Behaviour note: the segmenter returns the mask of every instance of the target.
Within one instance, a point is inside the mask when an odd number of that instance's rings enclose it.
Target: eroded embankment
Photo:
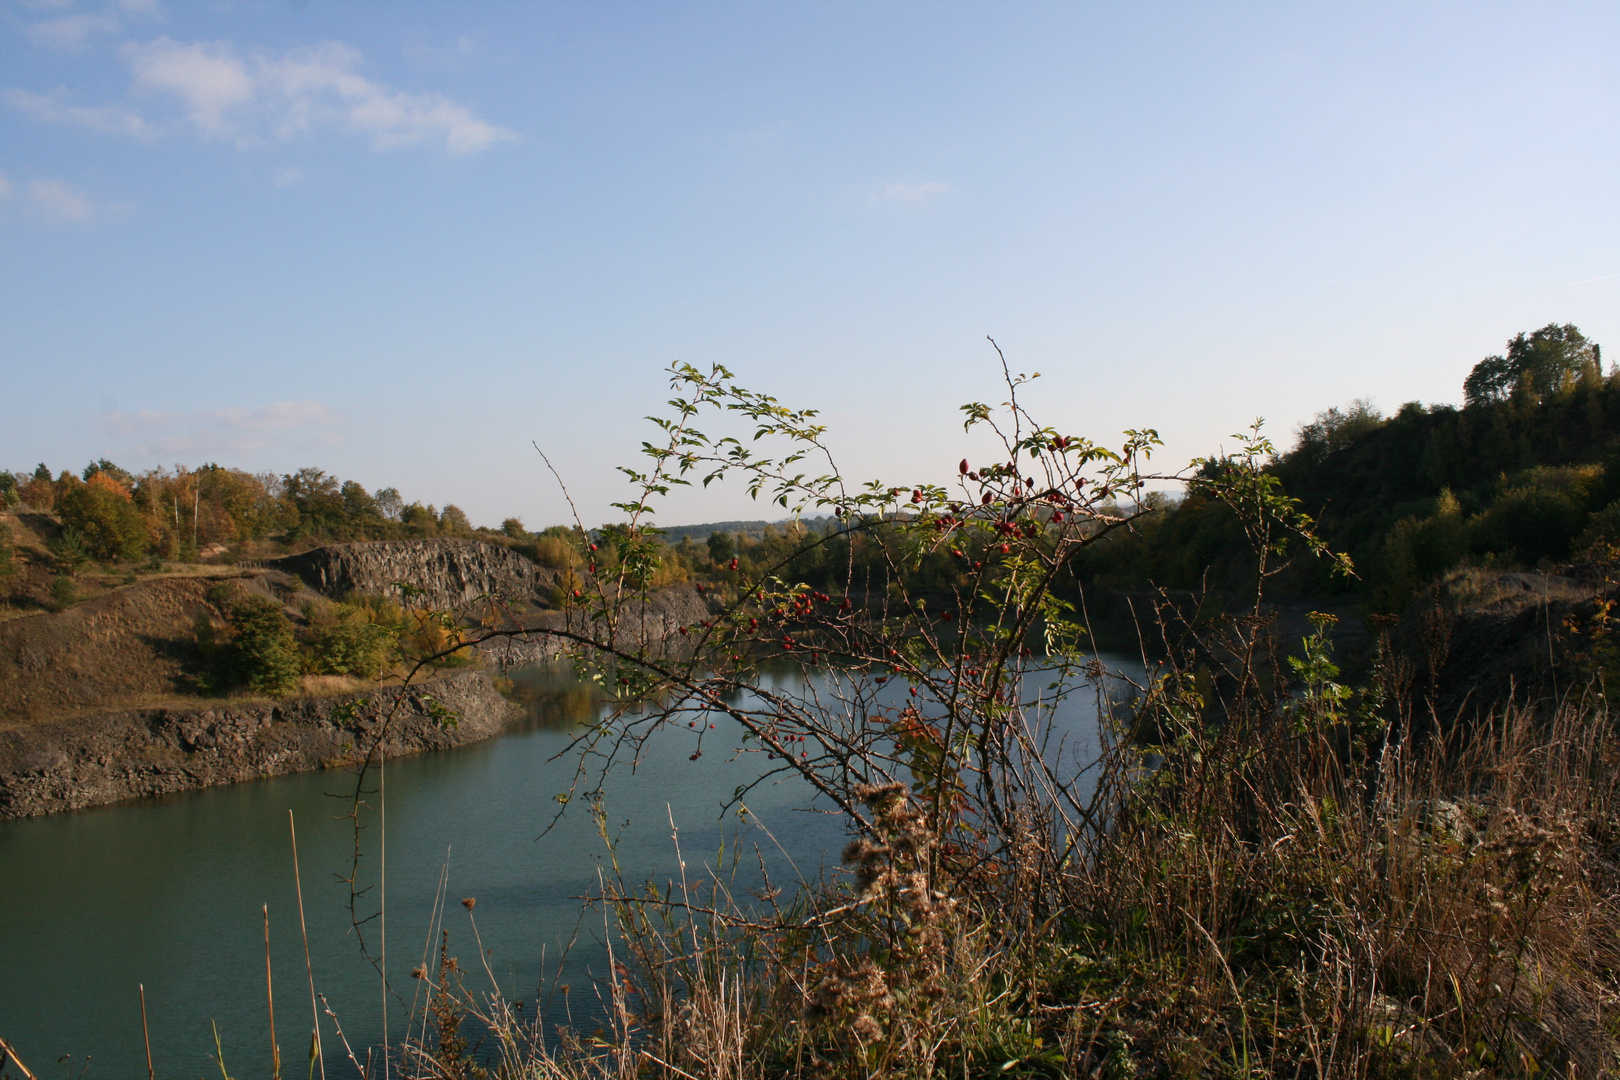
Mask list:
[[[417,685],[329,697],[288,700],[223,702],[204,708],[136,709],[0,730],[0,819],[26,817],[211,786],[353,763],[373,744],[386,723],[381,748],[387,758],[449,748],[492,737],[519,710],[498,693],[486,671],[473,670],[445,675]]]
[[[625,603],[609,634],[604,621],[578,609],[551,610],[543,593],[548,574],[502,548],[467,540],[335,545],[265,566],[219,569],[208,577],[170,576],[138,582],[57,613],[34,615],[0,624],[0,818],[23,817],[310,769],[341,762],[371,743],[377,721],[401,696],[397,688],[370,689],[337,696],[303,696],[277,701],[198,699],[196,682],[203,665],[193,634],[197,617],[210,610],[209,589],[227,577],[236,588],[275,600],[295,624],[313,589],[335,599],[352,593],[387,594],[398,581],[414,584],[416,601],[464,608],[464,630],[475,639],[495,627],[504,631],[474,649],[488,666],[508,667],[555,659],[564,649],[555,631],[613,639],[623,647],[650,648],[679,639],[678,628],[710,616],[714,599],[683,585]],[[389,756],[462,745],[494,735],[514,710],[495,689],[486,671],[441,676],[406,693],[383,750]],[[441,725],[427,698],[432,697],[460,716],[454,727]],[[471,613],[479,601],[499,596],[502,602]]]

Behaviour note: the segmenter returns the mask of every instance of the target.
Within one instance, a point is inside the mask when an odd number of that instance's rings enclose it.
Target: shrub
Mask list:
[[[1587,523],[1591,493],[1601,479],[1603,471],[1597,465],[1577,468],[1536,468],[1514,478],[1489,507],[1470,522],[1474,549],[1482,553],[1503,554],[1527,564],[1568,557],[1572,542]]]
[[[535,536],[532,542],[519,548],[520,552],[540,566],[560,570],[567,570],[584,564],[577,539],[567,530],[552,528]]]
[[[308,634],[310,665],[316,674],[351,675],[367,679],[377,677],[386,665],[389,649],[395,638],[396,629],[374,620],[369,609],[353,604],[336,604],[313,618]]]
[[[473,663],[473,655],[468,648],[457,648],[465,642],[460,628],[455,620],[446,613],[423,610],[412,610],[406,613],[398,638],[399,649],[403,658],[410,663],[428,663],[438,667],[462,667]]]
[[[1620,499],[1609,504],[1591,516],[1585,527],[1572,546],[1575,552],[1588,552],[1608,546],[1620,545]]]
[[[48,546],[55,560],[63,573],[69,576],[75,575],[90,559],[90,553],[82,535],[75,527],[67,526],[62,529],[58,536],[48,542]]]
[[[1399,610],[1407,604],[1421,586],[1454,566],[1469,553],[1469,536],[1467,522],[1456,497],[1447,489],[1436,499],[1433,512],[1427,517],[1410,517],[1398,521],[1386,539],[1375,600],[1384,610]]]
[[[273,697],[284,696],[295,689],[304,666],[298,650],[292,625],[280,605],[265,597],[242,593],[228,587],[218,587],[210,593],[210,599],[223,604],[224,634],[216,637],[211,621],[199,620],[197,645],[207,658],[211,655],[212,686],[220,690],[241,689]]]
[[[48,593],[49,600],[47,606],[54,611],[61,611],[76,602],[77,597],[75,585],[71,575],[63,571],[52,578]]]

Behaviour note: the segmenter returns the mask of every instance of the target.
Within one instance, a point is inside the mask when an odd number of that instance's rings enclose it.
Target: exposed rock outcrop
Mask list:
[[[386,721],[383,754],[394,757],[454,747],[491,737],[520,711],[501,696],[484,670],[462,671],[415,685],[333,697],[289,700],[224,702],[198,709],[161,708],[124,711],[0,730],[0,819],[24,817],[350,763],[373,744]]]
[[[312,588],[334,599],[353,593],[398,598],[400,583],[418,590],[416,603],[438,609],[460,608],[484,597],[499,597],[526,603],[543,600],[553,584],[552,575],[517,553],[497,545],[469,539],[428,539],[400,541],[376,541],[330,545],[264,563],[268,567],[296,576]]]
[[[678,585],[655,592],[645,599],[628,598],[616,615],[615,642],[621,647],[677,656],[685,651],[680,627],[693,626],[715,615],[723,606],[713,593],[702,593],[690,585]],[[582,609],[530,611],[511,627],[513,633],[491,638],[476,648],[478,653],[501,668],[556,659],[569,647],[571,641],[545,632],[549,630],[563,630],[603,640],[608,634],[601,618],[587,618]]]

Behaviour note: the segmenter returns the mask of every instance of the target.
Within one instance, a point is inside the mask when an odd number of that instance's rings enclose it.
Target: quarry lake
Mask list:
[[[391,1041],[398,1042],[417,983],[409,973],[437,953],[430,929],[443,878],[443,925],[475,991],[490,989],[461,899],[470,897],[489,968],[506,996],[589,1030],[599,1012],[598,981],[606,971],[604,912],[579,900],[600,890],[607,849],[588,805],[576,798],[560,816],[557,795],[570,787],[580,763],[568,745],[596,715],[589,699],[554,692],[536,672],[515,679],[529,715],[498,738],[452,751],[396,760],[386,765],[387,968],[396,997],[387,999],[352,930],[347,879],[356,842],[348,811],[355,780],[343,771],[306,773],[92,810],[0,823],[0,1031],[36,1076],[118,1080],[145,1072],[138,986],[144,985],[154,1069],[158,1077],[216,1077],[214,1024],[230,1075],[269,1074],[271,1063],[266,999],[263,909],[268,906],[278,1039],[286,1077],[306,1075],[312,1021],[289,831],[289,810],[295,823],[314,981],[359,1059],[382,1042],[385,1005]],[[746,796],[747,817],[722,811],[734,791],[769,767],[759,754],[734,755],[737,739],[721,722],[693,761],[694,733],[669,728],[650,741],[636,766],[619,765],[604,784],[603,819],[628,882],[666,881],[680,874],[670,823],[676,825],[689,880],[716,868],[745,891],[759,881],[761,861],[784,888],[835,871],[846,833],[799,779],[768,781]],[[1083,690],[1054,710],[1064,768],[1077,771],[1096,754],[1096,698]],[[321,1015],[328,1076],[353,1075],[330,1017]],[[362,834],[361,884],[376,883],[381,836],[374,826]],[[364,930],[374,950],[382,927],[373,921]],[[362,915],[376,910],[375,890],[362,899]]]

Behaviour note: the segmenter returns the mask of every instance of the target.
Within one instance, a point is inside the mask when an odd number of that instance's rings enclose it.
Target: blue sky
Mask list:
[[[412,4],[0,1],[0,468],[77,467],[103,455],[132,468],[205,460],[282,473],[308,464],[427,502],[461,504],[478,524],[516,514],[533,528],[566,520],[566,508],[529,442],[545,447],[594,525],[622,493],[612,466],[633,461],[671,362],[725,363],[747,384],[823,412],[846,472],[903,483],[941,478],[968,452],[955,406],[999,397],[991,334],[1019,370],[1043,372],[1032,401],[1048,423],[1103,440],[1128,426],[1159,428],[1169,471],[1261,415],[1281,443],[1314,412],[1365,394],[1389,412],[1407,400],[1457,401],[1468,368],[1519,330],[1572,321],[1620,356],[1620,7],[1610,4]],[[737,489],[682,496],[664,512],[668,523],[766,515]]]

